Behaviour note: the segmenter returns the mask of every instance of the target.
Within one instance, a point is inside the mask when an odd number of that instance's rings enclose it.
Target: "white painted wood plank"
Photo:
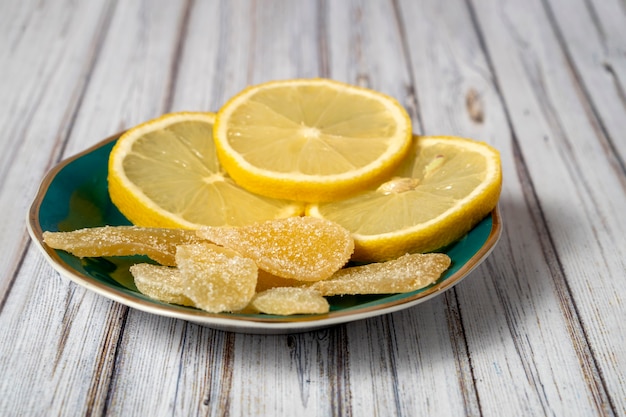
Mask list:
[[[146,4],[139,2],[119,3],[114,16],[97,65],[92,75],[79,113],[75,122],[65,154],[72,155],[113,134],[163,114],[168,98],[176,49],[184,12],[185,3],[162,1],[155,3]]]
[[[626,194],[621,192],[623,180],[607,161],[610,157],[593,127],[586,100],[577,93],[579,87],[563,51],[560,47],[540,2],[526,2],[523,8],[516,2],[493,3],[475,2],[476,15],[483,31],[483,37],[488,48],[524,161],[529,171],[533,189],[541,204],[534,214],[548,226],[549,235],[542,241],[554,246],[556,259],[548,259],[554,270],[563,275],[566,283],[562,296],[571,296],[593,355],[591,363],[596,363],[599,369],[582,369],[596,382],[589,385],[588,392],[600,412],[624,412],[625,388],[623,383],[626,360],[623,349],[626,330],[622,317],[626,316],[625,305],[620,288],[624,285],[626,267],[624,257],[626,222],[622,214],[626,208]],[[589,352],[577,352],[582,359]],[[568,374],[556,376],[566,381]]]
[[[118,345],[128,313],[128,308],[106,300],[58,277],[49,266],[42,269],[43,258],[27,257],[22,265],[1,317],[6,341],[13,340],[13,334],[24,344],[18,352],[3,344],[6,362],[3,368],[3,392],[10,401],[16,402],[37,381],[38,395],[23,403],[25,414],[40,412],[63,415],[87,413],[100,413],[112,406],[111,399],[129,395],[124,391],[112,391],[113,383],[122,383],[116,372]],[[110,27],[100,30],[106,30],[103,49],[94,51],[97,65],[90,77],[86,92],[78,101],[81,106],[75,120],[71,104],[59,114],[45,115],[70,124],[62,126],[70,141],[65,150],[66,156],[82,150],[120,129],[159,114],[167,96],[172,56],[175,48],[182,5],[164,1],[161,5],[125,2],[115,8]],[[140,353],[143,361],[161,352],[161,362],[166,363],[168,358],[178,364],[180,352],[166,349],[166,345],[152,345]],[[73,62],[67,62],[61,69],[68,69],[75,78],[91,58],[86,51]],[[95,23],[84,9],[75,19],[85,25],[79,33],[69,32],[76,39]],[[162,383],[162,393],[174,392],[178,382],[176,377],[170,384]],[[181,338],[180,323],[174,322],[172,343]],[[144,385],[143,398],[152,401],[157,394]],[[88,9],[98,19],[103,15],[96,9]],[[53,50],[60,61],[64,49]],[[70,112],[71,122],[65,120],[63,111]],[[48,284],[49,279],[59,280],[56,287]],[[42,297],[49,301],[56,309],[40,301]],[[53,25],[49,30],[62,30],[62,26]],[[59,149],[46,150],[54,157]],[[142,332],[149,332],[151,327],[142,327]],[[152,334],[148,340],[159,343]],[[128,401],[129,408],[138,403]],[[130,331],[128,338],[138,335]],[[61,11],[53,9],[51,16]],[[48,331],[46,339],[40,337]],[[23,163],[28,156],[21,156]],[[33,246],[28,255],[34,254]],[[31,273],[34,266],[38,273]]]
[[[318,50],[318,10],[315,2],[268,1],[255,6],[246,0],[225,2],[194,2],[181,57],[172,105],[172,111],[195,110],[217,111],[221,105],[248,85],[277,79],[320,76],[317,70],[322,59]]]
[[[620,160],[615,169],[624,171],[626,162],[626,141],[620,137],[626,128],[626,6],[622,0],[586,1],[579,0],[573,1],[551,0],[545,3],[549,16],[555,21],[557,34],[561,39],[573,65],[576,76],[580,78],[583,87],[581,92],[591,101],[593,110],[598,120],[599,136],[606,135],[607,145],[616,150]]]
[[[454,416],[479,412],[472,384],[468,385],[458,367],[466,366],[467,357],[459,354],[453,347],[453,338],[459,336],[450,333],[450,325],[446,312],[447,306],[445,295],[411,309],[379,318],[357,323],[347,327],[349,338],[350,380],[362,382],[352,384],[351,390],[354,400],[353,410],[355,415],[411,415],[417,412],[422,415]]]
[[[186,13],[186,3],[162,1],[158,4],[134,2],[119,4],[100,58],[100,64],[95,70],[84,100],[83,112],[79,113],[67,152],[71,154],[115,132],[162,114],[167,108],[174,76],[173,69],[177,64],[179,43]],[[116,415],[133,415],[139,412],[151,415],[170,415],[176,404],[179,386],[181,351],[183,347],[186,326],[178,321],[149,316],[131,309],[128,314],[128,328],[124,328],[123,339],[118,346],[111,346],[120,357],[115,357],[115,371],[109,384],[96,387],[94,395],[98,396],[93,408],[100,410],[109,410]]]
[[[250,47],[251,54],[247,67],[248,75],[247,83],[252,84],[278,79],[319,77],[320,60],[317,35],[318,10],[316,1],[303,1],[297,2],[278,0],[259,3],[252,8],[252,36],[248,39],[243,39]]]
[[[238,48],[233,43],[233,37],[236,43],[238,37],[247,38],[249,10],[236,2],[195,2],[190,9],[187,22],[181,33],[180,56],[177,66],[176,77],[173,81],[172,100],[169,111],[217,111],[223,100],[221,90],[225,80],[233,76],[233,69],[230,65],[237,67],[245,64],[245,48]],[[241,28],[236,31],[228,30],[233,27]]]
[[[253,58],[249,43],[253,36],[255,18],[249,2],[245,1],[213,2],[197,2],[193,3],[185,33],[180,60],[178,65],[170,111],[217,111],[224,102],[249,84],[248,76],[254,66]]]
[[[94,2],[88,7],[81,5],[74,7],[55,7],[49,3],[39,6],[31,2],[3,2],[1,7],[11,16],[11,10],[7,6],[19,4],[22,8],[16,9],[14,22],[2,28],[10,32],[0,37],[0,90],[3,96],[0,102],[0,130],[4,132],[0,140],[4,151],[0,156],[0,228],[7,237],[0,242],[0,249],[5,255],[0,260],[0,296],[4,295],[10,285],[27,242],[27,238],[22,222],[43,175],[56,159],[67,129],[78,106],[84,86],[84,78],[89,74],[91,50],[97,47],[102,26],[106,25],[107,15],[106,9],[101,2]]]
[[[24,7],[11,26],[18,34],[1,38],[12,43],[3,50],[0,66],[4,69],[1,79],[3,95],[0,125],[7,134],[3,136],[3,148],[11,150],[2,161],[3,180],[0,191],[1,227],[3,231],[2,250],[7,256],[2,258],[2,279],[0,291],[4,300],[6,290],[12,289],[2,308],[1,326],[3,330],[2,347],[2,410],[20,415],[60,409],[78,410],[88,405],[78,396],[57,396],[56,386],[76,387],[75,394],[89,390],[89,381],[79,379],[85,363],[75,360],[81,356],[72,351],[71,366],[64,366],[61,359],[66,343],[77,343],[63,328],[74,310],[63,311],[74,302],[73,293],[66,281],[60,280],[32,247],[28,255],[21,259],[27,243],[22,220],[43,174],[59,156],[59,152],[80,102],[86,78],[91,72],[92,54],[98,50],[101,34],[106,29],[108,17],[106,4],[95,2],[68,7],[64,4],[18,2]],[[93,326],[94,333],[88,333],[91,326],[87,325],[88,330],[79,335],[81,346],[85,339],[90,342],[88,348],[97,348],[98,326]],[[94,304],[96,310],[102,305]]]
[[[457,291],[482,412],[486,415],[526,415],[530,409],[541,414],[551,407],[559,414],[575,411],[582,415],[595,409],[593,395],[580,396],[587,388],[584,382],[585,372],[577,363],[578,356],[571,343],[569,310],[562,311],[549,307],[559,304],[563,283],[550,281],[552,272],[540,246],[527,246],[525,242],[538,242],[541,231],[534,229],[532,216],[527,209],[525,191],[516,179],[519,175],[512,135],[495,85],[477,35],[473,32],[470,14],[464,4],[450,5],[432,1],[418,5],[408,2],[402,3],[403,17],[407,22],[406,26],[423,123],[427,134],[454,134],[489,141],[502,152],[505,183],[501,200],[505,229],[503,238],[487,263],[460,285]],[[468,111],[467,100],[472,90],[476,92],[483,113],[482,122]],[[542,323],[552,323],[549,333],[544,332]],[[502,50],[499,56],[507,56]]]
[[[136,311],[130,311],[124,324],[123,335],[116,347],[115,371],[107,385],[101,392],[106,396],[98,405],[112,415],[141,415],[162,416],[173,415],[177,407],[177,398],[180,393],[180,361],[186,338],[188,325],[183,321],[163,318]],[[193,387],[201,381],[196,381],[184,387],[184,390],[194,391]]]
[[[110,348],[115,347],[119,326],[114,317],[119,317],[125,307],[69,284],[48,266],[35,248],[31,247],[1,314],[0,323],[4,336],[0,342],[2,378],[0,378],[0,409],[13,415],[34,415],[47,413],[51,415],[80,415],[93,411],[98,405],[98,384],[107,385],[112,371]]]
[[[236,337],[233,333],[223,332],[195,325],[188,324],[185,330],[185,338],[179,365],[179,374],[176,401],[174,405],[175,415],[185,416],[192,415],[221,415],[228,409],[233,397],[231,391],[238,389],[232,385],[234,347]]]
[[[323,416],[339,413],[341,409],[348,409],[350,401],[348,397],[341,397],[334,379],[342,374],[341,363],[335,362],[338,339],[333,336],[341,329],[326,330],[286,336],[282,335],[276,336],[237,335],[234,346],[233,368],[228,413],[235,415],[260,415],[264,416],[281,415]],[[339,402],[340,397],[345,401]]]
[[[402,29],[398,24],[394,3],[386,0],[368,1],[327,2],[326,18],[321,36],[327,54],[325,67],[329,77],[345,82],[371,88],[394,97],[408,110],[412,118],[415,133],[421,131],[415,108],[416,106],[411,76],[404,52]]]

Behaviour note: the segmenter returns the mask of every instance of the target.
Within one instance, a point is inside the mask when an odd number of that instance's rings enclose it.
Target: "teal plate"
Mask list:
[[[308,331],[389,313],[414,306],[431,298],[456,285],[487,257],[499,239],[502,226],[497,208],[459,241],[444,250],[452,259],[452,266],[435,284],[420,290],[404,294],[330,297],[330,313],[318,315],[278,316],[255,314],[208,313],[197,309],[159,302],[138,292],[129,271],[129,266],[136,263],[150,261],[144,257],[77,258],[63,251],[51,249],[43,243],[43,231],[68,231],[86,227],[110,225],[126,225],[131,224],[110,201],[107,186],[108,155],[120,134],[104,140],[93,147],[62,162],[50,171],[44,179],[29,211],[28,229],[31,236],[51,265],[61,274],[76,283],[105,297],[133,308],[158,315],[181,319],[221,330],[251,333],[286,333]]]

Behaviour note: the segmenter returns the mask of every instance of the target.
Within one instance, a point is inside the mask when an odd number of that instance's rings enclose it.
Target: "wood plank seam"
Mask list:
[[[55,148],[58,146],[51,154],[47,169],[49,169],[65,157],[65,152],[71,136],[80,110],[90,83],[92,75],[101,55],[105,41],[110,29],[114,13],[117,7],[118,0],[110,0],[106,7],[95,31],[95,35],[92,42],[93,46],[87,60],[84,70],[84,74],[77,86],[76,95],[76,101],[72,103],[68,107],[66,115],[68,120],[66,128],[62,128],[56,138]]]
[[[394,386],[399,386],[400,382],[398,374],[398,363],[397,359],[398,351],[398,345],[395,332],[392,330],[396,328],[394,324],[394,315],[391,314],[383,316],[383,320],[384,327],[388,328],[387,333],[391,336],[386,340],[387,350],[389,353],[389,358],[391,379]],[[399,390],[394,390],[393,394],[396,410],[395,415],[403,415],[403,408],[402,406],[403,402]]]
[[[626,189],[626,163],[621,157],[615,144],[615,141],[607,128],[599,111],[596,106],[580,72],[577,68],[571,52],[566,42],[562,31],[554,14],[554,10],[547,0],[541,0],[547,17],[551,24],[556,39],[560,47],[567,62],[567,66],[569,70],[581,103],[586,111],[591,125],[596,132],[598,139],[607,153],[607,158],[620,180],[625,191]],[[616,77],[609,62],[604,62],[603,67],[612,77],[617,93],[620,97],[625,108],[626,108],[626,95],[618,77]],[[605,36],[597,19],[597,15],[594,11],[591,15],[596,17],[593,20],[597,30],[601,37]]]
[[[331,364],[336,372],[330,374],[334,375],[334,379],[330,385],[330,399],[334,416],[353,416],[352,401],[352,394],[349,371],[351,369],[350,362],[350,353],[349,342],[345,325],[341,325],[336,328],[328,330],[330,339],[329,343],[330,347],[329,357],[335,359]]]
[[[110,301],[109,315],[107,316],[105,333],[100,346],[99,353],[93,379],[91,384],[87,392],[86,405],[86,415],[107,415],[107,411],[110,405],[116,379],[116,372],[121,345],[123,339],[130,307]]]
[[[186,39],[188,34],[191,11],[195,4],[194,0],[186,0],[181,17],[179,20],[179,28],[177,32],[177,36],[175,43],[174,52],[170,64],[169,75],[162,107],[163,109],[163,113],[167,113],[171,111],[173,103],[174,94],[176,90],[181,59]]]
[[[458,299],[457,288],[455,287],[443,295],[446,308],[446,320],[448,324],[451,345],[454,353],[456,371],[459,376],[460,388],[463,400],[463,405],[466,415],[483,415],[480,397],[477,387],[473,359],[469,346],[463,318],[462,309]],[[469,386],[463,382],[471,379],[472,384]],[[465,362],[462,358],[466,358]]]
[[[44,170],[49,170],[52,166],[57,164],[64,156],[64,151],[69,141],[74,124],[88,85],[90,77],[94,69],[103,44],[105,36],[108,32],[117,0],[111,0],[109,7],[105,10],[104,15],[95,31],[92,51],[85,67],[84,75],[78,83],[76,91],[77,99],[69,104],[66,113],[68,121],[61,124],[60,132],[55,137],[55,142],[49,158]],[[15,280],[19,273],[27,252],[31,246],[31,242],[26,231],[24,231],[20,241],[19,250],[19,255],[11,271],[9,280],[5,282],[0,301],[0,313],[4,307],[5,303],[9,296]],[[31,118],[38,104],[32,109]],[[40,99],[35,101],[40,104]],[[6,175],[1,178],[7,178]],[[41,94],[46,90],[44,89]]]
[[[318,40],[319,65],[318,70],[321,77],[326,78],[330,77],[330,56],[328,46],[328,35],[327,20],[328,6],[326,0],[318,0],[317,7],[317,18]]]
[[[70,334],[72,324],[79,309],[80,302],[73,302],[74,295],[76,294],[76,290],[81,287],[68,282],[67,287],[66,296],[64,302],[64,310],[62,318],[61,327],[57,343],[57,350],[55,354],[55,358],[52,367],[54,373],[57,369],[58,368],[66,348],[68,338]],[[56,271],[52,271],[53,274],[57,275],[59,280],[66,280],[66,278],[59,276]],[[85,292],[81,290],[81,301],[84,298]]]
[[[18,256],[10,269],[8,280],[5,280],[6,284],[3,285],[0,301],[0,315],[3,311],[16,279],[20,272],[24,264],[27,252],[32,245],[32,242],[27,232],[24,232],[21,237],[20,241],[17,246],[19,248],[17,252]]]
[[[394,16],[399,33],[399,38],[401,43],[402,53],[407,67],[410,84],[406,88],[406,104],[405,106],[413,122],[418,122],[413,124],[413,132],[419,134],[423,134],[424,130],[424,124],[420,108],[420,104],[415,91],[416,87],[415,73],[410,56],[410,50],[408,45],[406,29],[402,16],[401,7],[398,2],[398,0],[391,0]]]

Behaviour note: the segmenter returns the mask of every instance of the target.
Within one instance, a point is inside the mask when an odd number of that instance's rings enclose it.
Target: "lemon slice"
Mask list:
[[[392,178],[377,187],[352,198],[341,201],[308,205],[306,214],[334,221],[343,226],[351,232],[355,241],[355,250],[352,259],[364,261],[379,261],[397,258],[406,253],[427,252],[439,249],[459,239],[496,207],[500,192],[502,181],[501,165],[498,151],[484,143],[456,137],[416,137],[410,154]]]
[[[411,143],[411,123],[407,112],[395,99],[375,91],[325,79],[297,79],[270,82],[249,87],[228,101],[218,112],[214,132],[218,157],[229,174],[243,187],[253,192],[277,198],[314,202],[336,200],[365,189],[391,174],[407,153]]]
[[[224,171],[217,159],[212,133],[215,115],[211,113],[180,112],[168,114],[130,129],[119,138],[109,156],[108,186],[111,199],[121,212],[135,225],[147,227],[173,227],[195,229],[204,226],[244,225],[302,214],[302,206],[288,201],[282,201],[253,194],[241,188]]]

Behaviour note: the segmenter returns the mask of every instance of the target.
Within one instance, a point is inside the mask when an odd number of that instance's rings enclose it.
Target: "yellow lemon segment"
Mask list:
[[[168,114],[130,129],[119,138],[109,157],[108,183],[111,200],[134,225],[148,227],[173,227],[195,229],[204,226],[239,226],[302,214],[302,205],[257,195],[243,189],[232,180],[221,166],[217,158],[213,138],[213,127],[215,115],[211,113],[180,112]]]
[[[395,170],[409,150],[411,139],[411,123],[407,112],[395,99],[375,91],[325,79],[298,79],[270,82],[249,87],[228,101],[218,112],[214,132],[218,157],[227,171],[238,184],[252,192],[276,198],[313,202],[337,200],[364,190],[388,176]]]
[[[381,261],[396,258],[406,253],[427,252],[441,248],[459,239],[495,208],[501,191],[502,177],[500,157],[498,151],[484,143],[456,137],[415,137],[409,156],[393,175],[380,185],[351,198],[340,201],[309,205],[306,210],[308,215],[327,219],[336,222],[350,231],[355,241],[355,250],[352,259],[363,261]]]

